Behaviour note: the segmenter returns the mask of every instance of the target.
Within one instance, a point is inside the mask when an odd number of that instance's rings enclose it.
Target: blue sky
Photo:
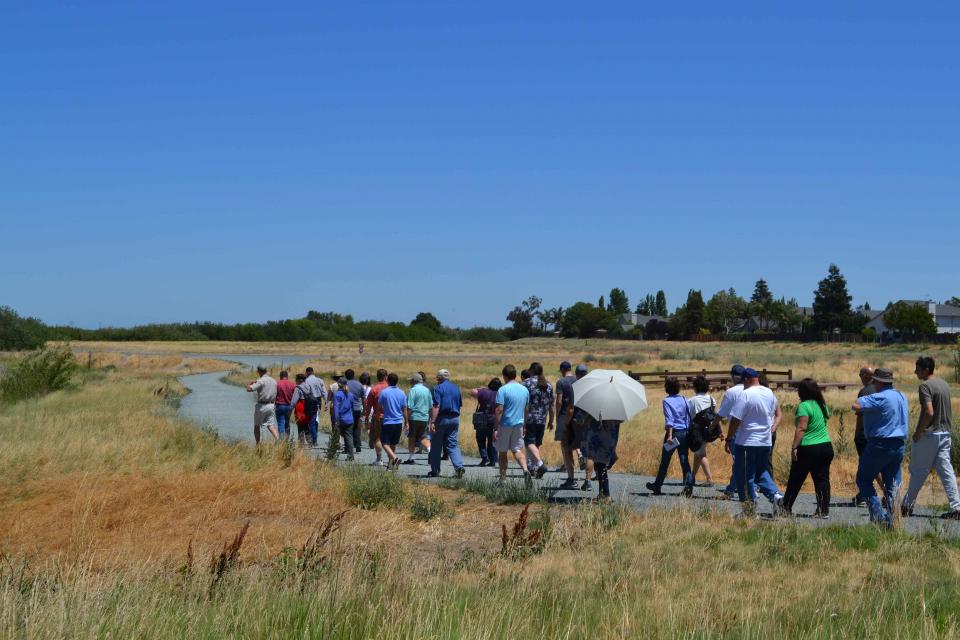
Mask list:
[[[960,5],[923,3],[662,3],[368,3],[122,2],[6,2],[0,10],[0,222],[3,240],[0,302],[49,322],[91,327],[185,320],[252,321],[302,316],[309,308],[351,313],[356,317],[407,321],[427,309],[448,325],[504,324],[507,310],[532,293],[551,306],[595,300],[615,285],[625,289],[634,305],[645,293],[665,289],[671,309],[694,287],[708,295],[730,285],[746,296],[762,276],[774,292],[807,304],[831,261],[841,266],[856,303],[960,295],[960,125]]]

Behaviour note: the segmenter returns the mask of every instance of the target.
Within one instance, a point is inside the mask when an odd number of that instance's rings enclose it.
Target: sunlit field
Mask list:
[[[843,637],[951,638],[960,633],[960,546],[935,530],[921,538],[868,526],[815,529],[785,523],[739,522],[711,509],[635,513],[610,505],[559,506],[535,502],[524,522],[521,505],[494,505],[476,496],[313,460],[294,448],[229,443],[176,418],[175,408],[182,392],[174,377],[188,368],[175,349],[152,349],[170,360],[104,359],[81,371],[75,388],[0,409],[0,637],[314,637],[491,638],[508,636],[650,638],[705,637],[754,638]],[[462,385],[480,384],[508,360],[522,364],[538,358],[552,371],[561,358],[623,368],[711,368],[732,359],[756,366],[790,366],[786,358],[808,359],[794,369],[834,380],[853,380],[861,361],[884,362],[902,376],[912,370],[913,352],[853,348],[536,341],[495,349],[475,346],[366,345],[358,371],[383,366],[403,372],[447,366]],[[623,446],[629,465],[649,472],[659,434],[658,390],[649,389],[654,408],[627,426]],[[324,371],[355,363],[345,347],[311,360]],[[846,402],[855,390],[832,397],[832,404]]]

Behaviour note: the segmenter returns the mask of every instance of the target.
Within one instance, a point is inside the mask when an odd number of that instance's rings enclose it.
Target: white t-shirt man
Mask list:
[[[725,392],[718,410],[717,411],[717,415],[723,419],[729,419],[730,413],[736,402],[742,394],[744,390],[743,383],[738,383]]]
[[[730,417],[739,419],[741,423],[735,435],[735,443],[740,446],[755,447],[764,446],[768,447],[772,446],[771,430],[774,422],[777,408],[777,399],[774,393],[768,388],[761,385],[755,385],[742,391],[730,412]]]

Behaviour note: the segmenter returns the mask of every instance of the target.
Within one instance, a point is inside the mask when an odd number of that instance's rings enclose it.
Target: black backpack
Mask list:
[[[700,449],[704,443],[709,443],[715,441],[720,437],[722,430],[718,423],[715,428],[711,428],[717,417],[715,400],[710,405],[698,412],[692,419],[690,433],[688,437],[688,445],[689,449],[695,451]]]

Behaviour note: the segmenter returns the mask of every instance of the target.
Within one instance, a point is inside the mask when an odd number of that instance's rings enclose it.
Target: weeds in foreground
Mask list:
[[[502,544],[501,555],[513,559],[523,559],[541,552],[545,543],[544,529],[538,528],[528,531],[530,523],[530,504],[526,504],[512,527],[512,531],[508,533],[507,525],[502,525]]]
[[[222,550],[219,555],[215,554],[211,557],[209,572],[211,576],[211,580],[208,592],[212,598],[218,586],[226,575],[232,570],[239,566],[239,554],[245,537],[250,525],[249,519],[231,542],[225,542]],[[192,543],[188,547],[188,561],[192,565]]]

